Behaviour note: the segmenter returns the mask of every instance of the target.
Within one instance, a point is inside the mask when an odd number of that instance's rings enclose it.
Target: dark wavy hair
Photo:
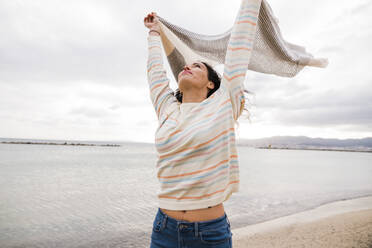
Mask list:
[[[207,63],[205,62],[201,62],[206,66],[208,73],[208,80],[214,83],[214,88],[210,90],[207,94],[207,98],[213,94],[213,93],[219,89],[221,82],[221,78],[219,74]],[[250,97],[245,96],[244,99],[242,111],[246,110],[247,114],[246,117],[250,122],[250,112],[248,108],[247,107],[252,105]],[[177,88],[174,93],[174,95],[176,98],[178,102],[182,103],[182,94],[179,89],[180,88]],[[244,93],[245,93],[252,96],[256,95],[254,93],[245,89],[244,88]],[[239,126],[239,123],[236,121],[235,123]]]
[[[219,75],[208,63],[204,62],[201,62],[206,66],[208,73],[208,80],[214,83],[214,88],[210,90],[209,91],[207,94],[207,98],[220,88],[221,78]],[[181,93],[178,87],[175,91],[175,94],[174,94],[178,101],[178,102],[182,103],[182,91]]]

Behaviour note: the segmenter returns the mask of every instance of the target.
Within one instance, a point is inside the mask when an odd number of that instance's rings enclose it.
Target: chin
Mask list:
[[[179,80],[178,79],[178,84],[179,86],[185,83],[186,82],[188,81],[186,80],[181,76]]]
[[[195,83],[193,82],[194,80],[192,78],[188,77],[185,75],[184,75],[180,77],[178,83],[179,88],[186,88],[184,87],[181,86],[186,86],[187,89],[188,88]]]

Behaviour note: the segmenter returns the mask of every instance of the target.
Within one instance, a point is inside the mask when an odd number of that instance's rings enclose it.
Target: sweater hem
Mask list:
[[[212,198],[204,200],[197,200],[184,202],[185,200],[182,201],[182,202],[174,200],[164,199],[158,198],[158,204],[159,208],[163,208],[169,210],[191,210],[207,208],[210,206],[214,206],[224,202],[229,199],[232,194],[239,191],[239,184],[231,184],[231,188],[230,186],[225,192],[217,197]]]

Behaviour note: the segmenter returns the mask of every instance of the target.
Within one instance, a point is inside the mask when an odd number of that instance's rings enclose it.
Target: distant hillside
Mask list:
[[[258,139],[239,139],[236,143],[240,146],[263,147],[271,146],[273,148],[318,148],[341,149],[366,150],[372,150],[372,139],[371,137],[359,139],[336,139],[316,138],[312,138],[304,136],[273,136],[273,137]]]

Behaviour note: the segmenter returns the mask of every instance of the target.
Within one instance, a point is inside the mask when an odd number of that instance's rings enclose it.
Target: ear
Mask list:
[[[210,89],[214,89],[215,86],[213,82],[209,81],[208,82],[207,87]]]

